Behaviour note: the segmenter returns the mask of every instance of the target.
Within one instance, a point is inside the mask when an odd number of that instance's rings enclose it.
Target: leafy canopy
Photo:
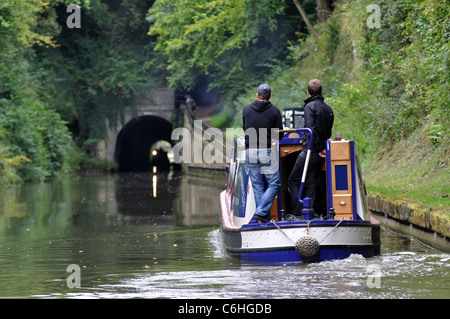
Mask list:
[[[149,11],[147,19],[151,24],[149,35],[157,37],[155,49],[161,51],[167,58],[167,68],[170,73],[168,78],[171,86],[189,89],[196,85],[197,75],[202,74],[207,75],[214,80],[216,86],[222,91],[234,86],[242,86],[246,82],[245,75],[252,68],[279,56],[278,52],[269,56],[260,51],[261,60],[254,60],[253,50],[263,41],[274,37],[274,33],[277,29],[277,16],[285,11],[285,4],[270,0],[257,1],[253,0],[182,0],[178,1],[162,0],[156,2]]]

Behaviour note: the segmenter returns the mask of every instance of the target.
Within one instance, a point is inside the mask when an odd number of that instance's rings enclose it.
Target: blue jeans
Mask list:
[[[248,171],[253,188],[255,198],[256,206],[255,214],[261,216],[270,218],[270,209],[277,194],[281,186],[281,182],[279,174],[278,160],[273,155],[270,149],[246,149],[246,159],[245,163],[246,171]]]

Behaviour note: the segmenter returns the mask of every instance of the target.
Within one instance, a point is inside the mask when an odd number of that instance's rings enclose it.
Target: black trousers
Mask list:
[[[300,152],[297,158],[296,162],[289,176],[288,181],[288,214],[301,215],[302,205],[299,203],[298,198],[303,171],[306,159],[307,150],[305,149]],[[311,207],[314,207],[315,201],[316,200],[317,186],[320,182],[320,172],[326,158],[321,157],[319,153],[311,151],[310,160],[301,198],[310,197],[311,199]]]

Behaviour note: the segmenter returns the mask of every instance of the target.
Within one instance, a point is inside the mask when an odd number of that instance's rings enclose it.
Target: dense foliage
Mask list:
[[[81,29],[65,27],[67,16],[65,3],[53,7],[59,25],[63,26],[61,31],[54,39],[58,43],[58,47],[39,50],[39,58],[48,71],[47,79],[49,87],[54,88],[49,93],[49,98],[57,103],[60,112],[68,122],[72,122],[78,143],[86,148],[96,140],[104,138],[106,133],[106,119],[115,124],[122,117],[124,107],[133,105],[134,99],[147,89],[158,84],[159,77],[153,55],[153,45],[151,38],[147,36],[148,24],[145,20],[145,15],[153,0],[140,1],[122,0],[89,0],[82,8]]]
[[[276,69],[268,80],[273,92],[272,102],[282,109],[290,107],[301,107],[306,96],[306,84],[312,78],[320,78],[323,83],[325,100],[333,107],[336,116],[334,132],[341,132],[343,136],[355,140],[362,159],[367,180],[380,185],[434,194],[448,194],[450,187],[448,180],[450,176],[449,154],[450,146],[449,86],[450,68],[450,6],[448,1],[415,0],[395,1],[378,1],[381,17],[379,27],[369,28],[367,21],[372,13],[366,8],[374,2],[370,0],[340,1],[327,21],[315,26],[320,32],[320,37],[309,36],[290,47],[293,65]],[[233,125],[241,126],[241,109],[254,98],[255,88],[251,88],[232,104],[228,104],[225,110],[233,119]]]
[[[124,106],[132,106],[135,98],[148,87],[155,86],[165,78],[157,73],[163,65],[153,58],[153,42],[147,34],[149,26],[144,17],[154,1],[86,0],[73,1],[65,0],[48,1],[40,0],[7,0],[0,2],[0,176],[3,182],[11,182],[24,179],[42,179],[56,174],[63,167],[67,170],[77,169],[80,165],[89,165],[92,161],[88,155],[92,145],[105,136],[107,119],[111,123],[120,120]],[[71,13],[67,8],[69,4],[81,5],[81,28],[69,28],[66,22]]]
[[[373,155],[380,145],[385,149],[419,131],[427,137],[431,149],[439,145],[448,147],[450,90],[449,86],[450,24],[449,16],[450,8],[448,1],[409,0],[405,1],[378,1],[381,14],[381,27],[369,28],[367,22],[372,12],[367,12],[367,7],[374,1],[363,0],[339,2],[329,20],[317,26],[321,33],[319,39],[311,36],[289,47],[296,65],[274,70],[270,79],[273,90],[273,102],[282,109],[289,107],[301,107],[306,96],[306,83],[315,76],[324,82],[324,96],[337,113],[335,129],[357,140],[362,154]],[[240,126],[240,109],[254,97],[253,88],[235,102],[234,125]]]
[[[149,11],[148,20],[151,24],[149,34],[157,37],[155,49],[161,51],[167,59],[168,79],[173,87],[192,89],[198,81],[200,75],[207,75],[210,89],[214,88],[229,97],[242,93],[242,88],[247,88],[268,76],[274,66],[282,64],[287,55],[288,41],[296,38],[295,33],[302,30],[299,26],[299,18],[292,1],[254,0],[201,0],[197,1],[185,0],[176,1],[166,0],[156,1]],[[314,1],[309,0],[308,5]]]
[[[256,85],[267,81],[273,88],[273,103],[281,108],[303,106],[307,82],[314,77],[323,80],[325,97],[336,113],[335,129],[356,140],[362,157],[370,158],[414,137],[425,142],[426,151],[439,159],[437,166],[448,169],[450,78],[450,44],[449,0],[376,0],[381,12],[380,26],[369,28],[367,6],[374,4],[374,0],[336,1],[330,14],[320,15],[316,11],[317,2],[334,3],[327,0],[298,0],[321,36],[311,35],[293,1],[253,0],[71,0],[3,0],[0,4],[0,178],[3,182],[52,176],[62,169],[74,169],[86,163],[90,147],[105,136],[108,124],[122,120],[125,106],[133,106],[140,95],[151,87],[169,85],[174,89],[189,90],[206,78],[209,87],[223,94],[224,112],[216,119],[231,120],[220,124],[241,126],[241,108],[253,99]],[[66,10],[70,3],[81,5],[81,28],[69,28],[66,23],[69,14]]]
[[[39,91],[43,89],[41,85],[42,74],[44,70],[34,62],[32,46],[50,46],[55,45],[51,34],[47,34],[38,28],[52,25],[40,14],[46,10],[48,4],[43,1],[13,1],[7,0],[0,3],[0,182],[7,183],[23,179],[37,178],[41,179],[54,174],[61,169],[65,156],[69,150],[71,139],[67,128],[59,115],[52,106],[45,103],[39,96]]]

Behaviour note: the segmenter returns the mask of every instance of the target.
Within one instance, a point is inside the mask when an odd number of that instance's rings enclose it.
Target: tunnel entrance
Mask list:
[[[167,156],[173,144],[171,138],[172,128],[172,124],[168,121],[160,117],[147,115],[149,116],[142,116],[132,120],[125,125],[118,135],[115,150],[115,159],[119,167],[119,172],[126,172],[135,171],[139,172],[152,170],[154,165],[161,168],[159,170],[168,169],[167,162],[162,156]],[[159,160],[155,161],[155,154],[159,154]]]

